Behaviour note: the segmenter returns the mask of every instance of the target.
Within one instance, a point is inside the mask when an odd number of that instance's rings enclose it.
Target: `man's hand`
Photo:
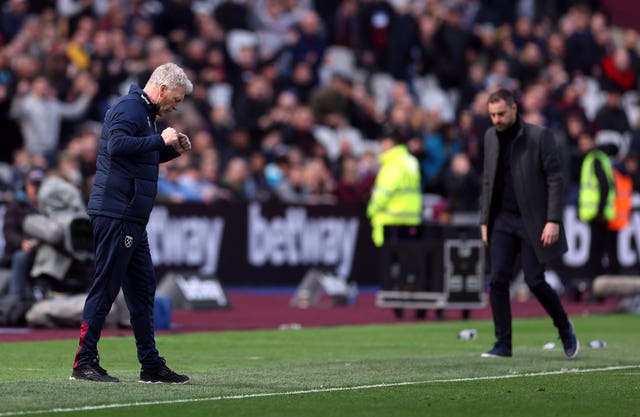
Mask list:
[[[488,245],[488,238],[487,225],[483,224],[481,226],[481,236],[482,240],[485,245]]]
[[[541,238],[544,248],[552,245],[558,240],[559,236],[559,224],[552,222],[547,222],[544,227],[542,233]]]
[[[187,135],[182,133],[178,133],[178,141],[173,144],[173,146],[176,151],[177,152],[181,154],[187,152],[191,150],[191,144],[190,140]]]
[[[168,145],[174,146],[174,150],[176,148],[175,144],[178,143],[179,137],[179,133],[174,128],[170,127],[167,127],[169,128],[165,128],[162,132],[161,135],[164,141],[165,145],[170,146]]]

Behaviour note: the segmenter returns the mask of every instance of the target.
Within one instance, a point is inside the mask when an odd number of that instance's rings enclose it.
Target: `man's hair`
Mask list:
[[[396,144],[406,144],[407,141],[405,135],[398,129],[394,126],[389,124],[385,124],[382,129],[381,139],[388,139],[392,140]]]
[[[183,69],[173,63],[165,63],[165,64],[158,66],[151,75],[147,83],[148,85],[155,86],[166,85],[170,91],[180,86],[184,86],[186,94],[190,94],[193,90],[193,84],[188,78]]]
[[[505,101],[508,106],[515,104],[515,98],[513,93],[509,90],[503,88],[498,90],[497,90],[490,94],[488,98],[488,103],[496,103],[500,101]]]

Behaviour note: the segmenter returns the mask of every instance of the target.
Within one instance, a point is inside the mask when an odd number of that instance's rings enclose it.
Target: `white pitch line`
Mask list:
[[[219,396],[204,398],[185,399],[111,404],[66,408],[55,408],[44,410],[0,412],[0,417],[36,415],[50,413],[63,413],[133,407],[190,403],[210,401],[230,400],[297,395],[346,391],[366,390],[370,389],[429,384],[481,381],[488,380],[498,380],[518,378],[524,378],[568,374],[603,372],[633,369],[640,369],[640,365],[628,365],[626,366],[612,366],[600,368],[578,369],[564,369],[557,371],[549,371],[543,372],[489,376],[413,381],[345,387],[322,388],[281,392],[262,393],[238,395]]]

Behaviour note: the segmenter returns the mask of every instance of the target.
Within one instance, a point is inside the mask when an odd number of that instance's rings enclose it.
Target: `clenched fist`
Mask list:
[[[191,143],[189,138],[187,135],[182,133],[178,133],[178,141],[173,144],[173,146],[176,151],[181,154],[191,150]]]
[[[175,144],[178,143],[179,138],[179,134],[176,129],[175,129],[171,127],[167,127],[162,131],[161,135],[164,141],[165,145],[172,145],[175,149]]]

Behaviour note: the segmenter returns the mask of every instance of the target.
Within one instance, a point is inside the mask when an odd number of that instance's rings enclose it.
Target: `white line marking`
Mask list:
[[[365,390],[379,388],[409,386],[413,385],[467,382],[489,380],[499,380],[517,378],[524,378],[555,375],[602,372],[633,369],[640,369],[640,365],[629,365],[625,366],[613,366],[601,368],[579,369],[563,369],[556,371],[490,376],[443,379],[376,384],[348,387],[321,388],[283,392],[260,393],[254,394],[234,395],[187,399],[110,404],[67,408],[55,408],[44,410],[0,412],[0,417],[35,415],[50,413],[63,413],[133,407],[189,403],[212,401],[244,399],[308,394],[313,393],[322,393],[348,391]]]

